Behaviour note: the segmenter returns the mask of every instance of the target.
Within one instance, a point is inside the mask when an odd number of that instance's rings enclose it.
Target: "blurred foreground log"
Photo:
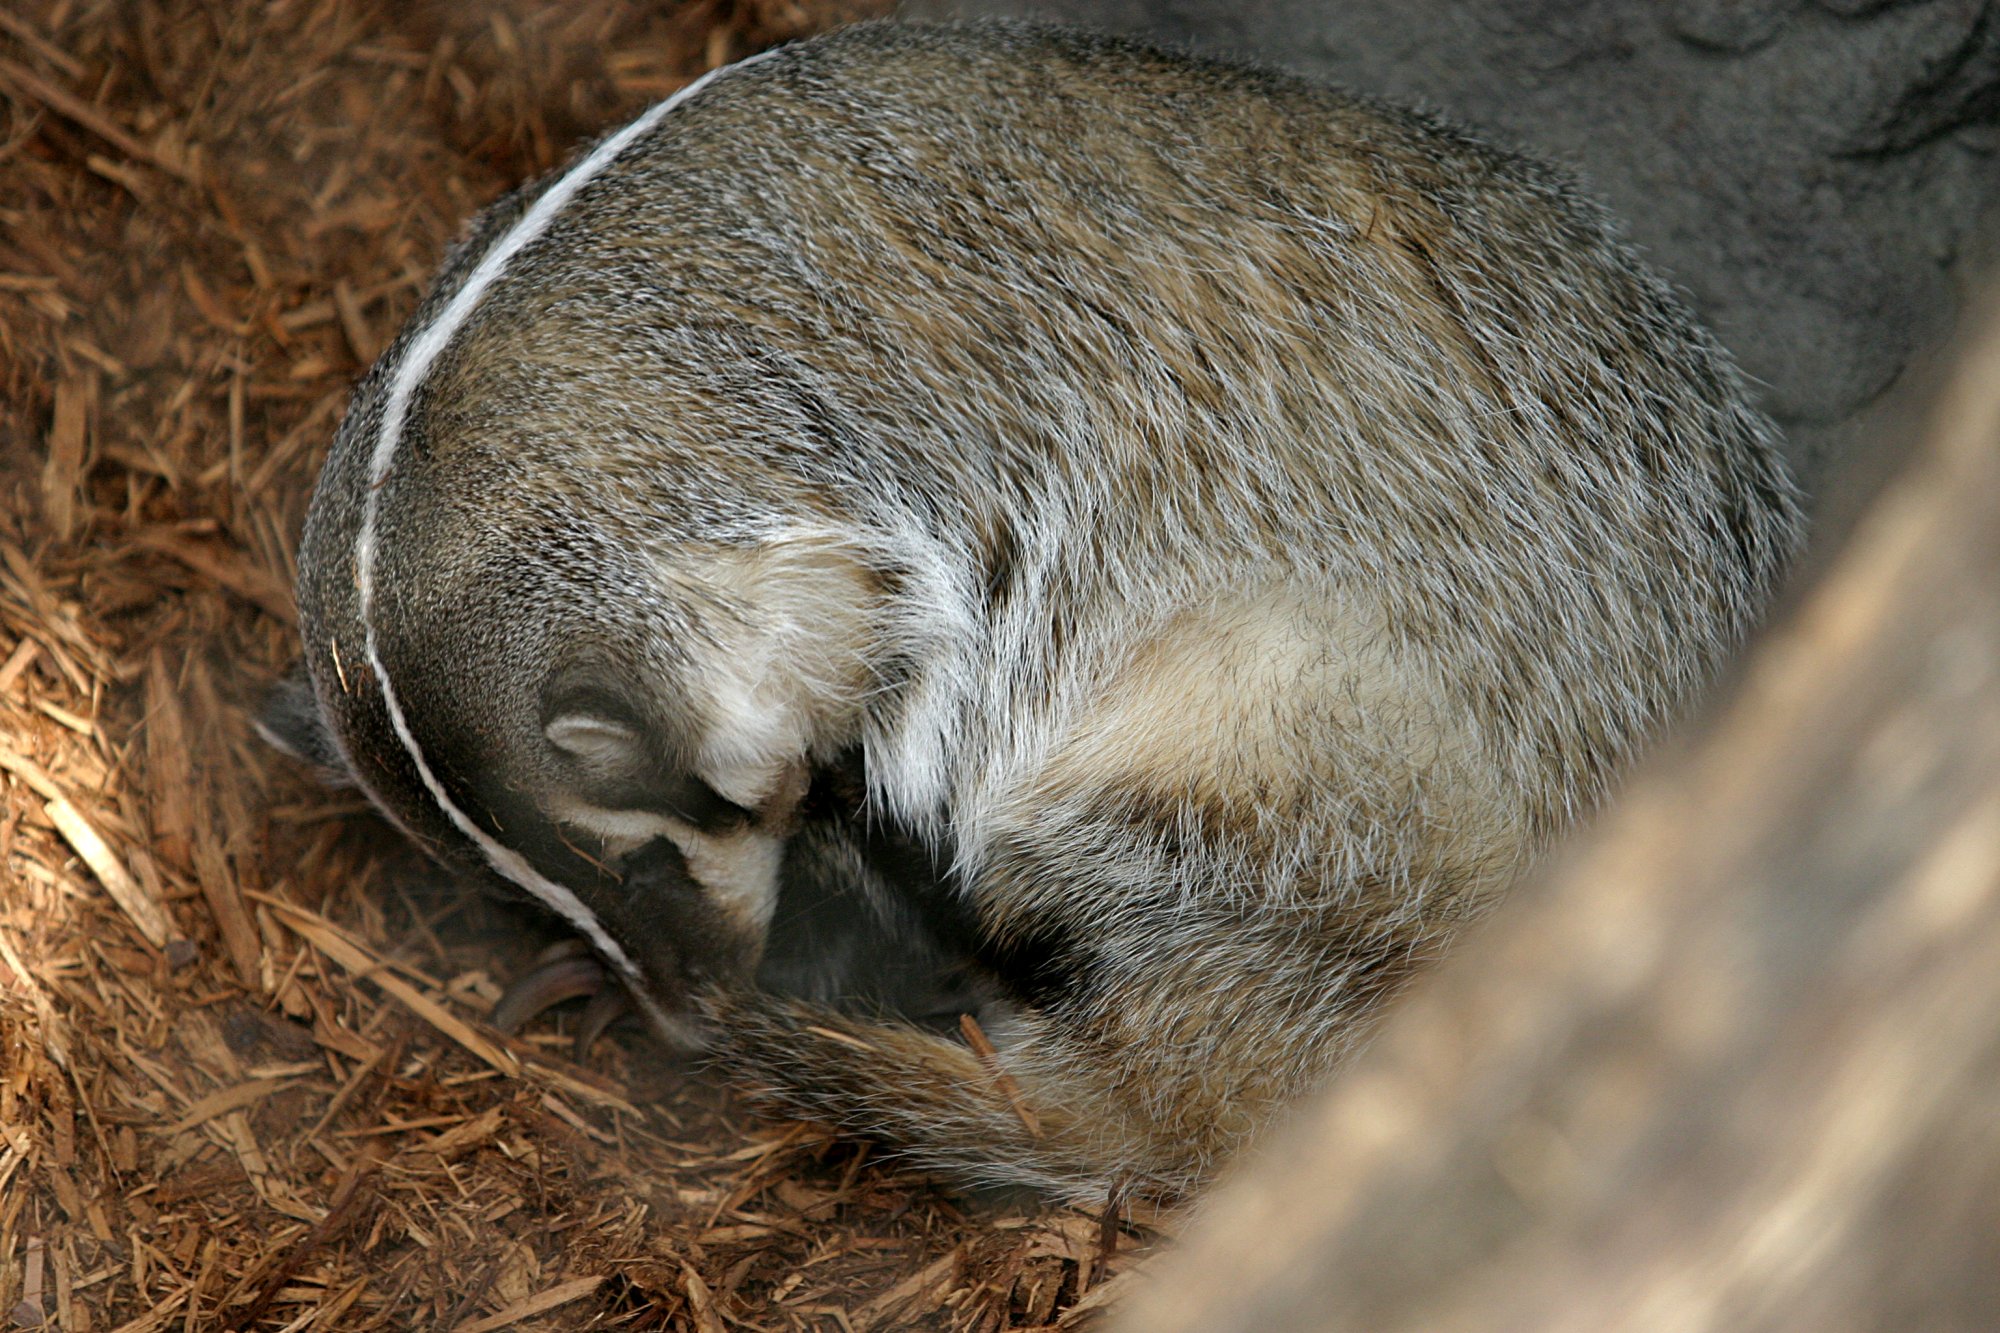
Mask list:
[[[1314,1330],[1575,1330],[1988,1330],[2000,1328],[2000,320],[1990,319],[1970,342],[1918,455],[1798,609],[1763,642],[1725,705],[1691,746],[1655,768],[1609,816],[1406,1000],[1367,1057],[1274,1150],[1216,1197],[1187,1247],[1128,1311],[1123,1328],[1147,1333]]]

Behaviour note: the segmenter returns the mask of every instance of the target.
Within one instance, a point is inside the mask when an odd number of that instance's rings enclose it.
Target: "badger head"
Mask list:
[[[852,746],[871,672],[859,643],[875,576],[835,528],[801,519],[797,503],[742,481],[741,422],[695,395],[634,394],[619,365],[581,357],[578,330],[544,326],[526,338],[511,323],[486,336],[467,331],[415,373],[410,332],[363,383],[328,455],[298,554],[303,664],[266,719],[274,739],[349,781],[434,857],[497,879],[561,914],[596,947],[670,1041],[691,1043],[688,996],[700,983],[745,978],[755,970],[776,899],[781,854],[814,762]]]

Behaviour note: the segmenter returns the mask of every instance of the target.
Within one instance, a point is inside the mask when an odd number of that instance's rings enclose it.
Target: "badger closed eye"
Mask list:
[[[859,26],[725,68],[653,109],[481,224],[358,393],[329,453],[299,550],[301,625],[328,736],[390,817],[506,877],[576,925],[670,1038],[694,1039],[788,1110],[885,1138],[932,1168],[1101,1202],[1106,1190],[1187,1191],[1353,1050],[1380,1002],[1591,803],[1754,623],[1798,538],[1799,508],[1774,438],[1723,352],[1560,174],[1430,118],[1274,74],[1042,26]],[[948,1004],[972,1009],[995,1050],[977,1055],[934,1022]],[[629,874],[576,854],[581,830]]]

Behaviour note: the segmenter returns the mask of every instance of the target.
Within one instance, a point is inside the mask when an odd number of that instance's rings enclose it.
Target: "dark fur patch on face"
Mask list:
[[[690,873],[682,853],[670,840],[658,839],[631,854],[621,866],[622,878],[598,887],[588,901],[614,939],[633,954],[655,996],[678,1009],[698,987],[711,982],[740,983],[753,972],[760,941],[721,910]]]

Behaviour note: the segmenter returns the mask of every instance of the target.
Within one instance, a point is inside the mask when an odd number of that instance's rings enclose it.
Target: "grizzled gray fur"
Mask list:
[[[584,933],[664,1035],[706,1049],[785,1108],[885,1139],[931,1167],[1087,1200],[1113,1189],[1185,1192],[1342,1062],[1378,1002],[1600,796],[1638,746],[1685,706],[1759,614],[1797,538],[1795,492],[1730,362],[1559,174],[1425,117],[1273,74],[1052,28],[861,26],[727,68],[486,213],[358,394],[325,467],[299,553],[309,706],[340,765],[389,817],[434,852],[525,889]],[[991,1055],[926,1021],[956,1003],[975,1013]],[[884,981],[870,971],[946,973],[960,961],[975,981]]]

